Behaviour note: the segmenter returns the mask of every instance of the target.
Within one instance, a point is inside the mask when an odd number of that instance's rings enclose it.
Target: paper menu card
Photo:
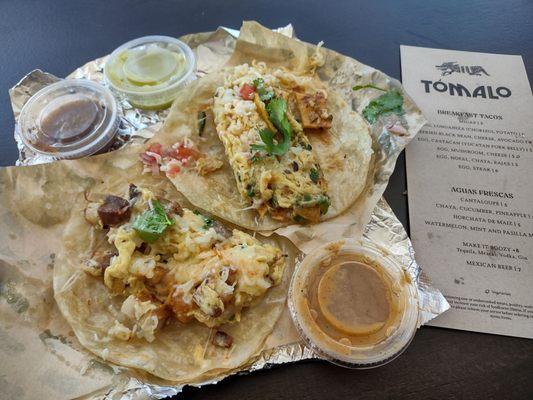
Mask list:
[[[401,46],[402,79],[405,89],[421,109],[429,122],[406,149],[407,179],[411,237],[418,262],[432,277],[451,305],[452,309],[432,321],[429,325],[515,336],[533,338],[533,99],[524,64],[520,56],[490,54]]]

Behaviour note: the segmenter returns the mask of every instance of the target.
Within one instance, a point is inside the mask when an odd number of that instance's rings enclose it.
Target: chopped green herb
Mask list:
[[[214,222],[213,219],[210,218],[206,216],[203,216],[204,222],[203,228],[207,230],[208,229],[213,226]]]
[[[252,150],[263,151],[270,155],[275,155],[280,156],[286,153],[290,145],[290,138],[284,134],[283,141],[276,143],[274,141],[274,133],[268,129],[262,129],[259,134],[264,144],[252,144],[251,147]]]
[[[322,215],[326,214],[328,210],[330,205],[330,201],[328,197],[326,196],[321,196],[317,204],[319,205],[321,215]]]
[[[272,206],[272,207],[277,208],[279,207],[279,202],[278,204],[277,198],[278,197],[274,196],[270,199],[270,202]]]
[[[282,141],[278,141],[274,144],[274,133],[268,129],[262,129],[259,134],[264,144],[251,144],[251,150],[265,151],[267,154],[280,156],[285,154],[288,150],[290,146],[292,135],[292,128],[286,116],[287,106],[287,102],[281,98],[274,98],[268,103],[266,108],[270,119],[274,125],[281,133],[283,137]]]
[[[200,111],[199,113],[198,111],[198,135],[201,137],[205,128],[206,120],[207,117],[205,112],[204,111]]]
[[[262,157],[257,153],[255,153],[251,158],[252,163],[256,163],[260,161],[263,157]]]
[[[292,219],[293,219],[294,222],[301,223],[306,222],[306,219],[303,217],[297,214],[295,214]]]
[[[148,243],[153,243],[163,234],[167,227],[175,223],[167,215],[162,205],[158,201],[154,200],[150,202],[150,209],[146,211],[135,219],[133,223],[133,227],[142,240]]]
[[[366,119],[371,124],[375,123],[380,116],[387,114],[394,113],[400,115],[404,114],[403,105],[403,96],[399,90],[393,90],[386,93],[371,101],[363,111],[363,115]]]
[[[249,183],[246,187],[248,197],[253,198],[255,194],[255,185],[253,183]]]
[[[312,146],[309,144],[302,142],[301,143],[300,141],[299,146],[306,150],[310,151],[312,150]]]
[[[317,169],[313,168],[311,168],[310,173],[309,175],[311,180],[315,183],[316,183],[319,181],[320,177],[319,171]]]
[[[209,217],[204,215],[198,210],[195,210],[192,212],[196,215],[201,216],[204,222],[203,229],[209,229],[214,223],[213,219]]]
[[[264,84],[264,80],[262,78],[258,78],[253,81],[256,91],[258,94],[260,99],[265,102],[271,100],[274,96],[274,92],[267,89]]]
[[[357,85],[352,88],[355,91],[367,88],[371,88],[382,91],[386,92],[386,89],[383,89],[372,84],[368,84],[366,85]]]
[[[299,205],[303,207],[312,207],[318,205],[320,209],[320,213],[323,215],[328,211],[330,203],[328,196],[320,194],[316,195],[304,194],[302,198],[298,202]]]
[[[283,133],[287,132],[289,136],[292,136],[292,128],[287,118],[286,114],[288,107],[287,102],[282,98],[273,98],[268,104],[266,108],[270,119],[276,128]]]

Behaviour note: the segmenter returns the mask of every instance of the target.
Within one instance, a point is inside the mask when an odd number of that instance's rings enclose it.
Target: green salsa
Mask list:
[[[111,64],[107,68],[108,77],[112,84],[121,89],[126,91],[143,92],[150,92],[169,87],[180,79],[187,72],[187,63],[184,55],[180,52],[173,51],[166,48],[161,47],[156,44],[149,45],[125,50],[117,56]]]

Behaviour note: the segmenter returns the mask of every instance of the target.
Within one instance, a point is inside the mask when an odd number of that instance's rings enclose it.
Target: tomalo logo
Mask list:
[[[509,98],[512,94],[511,89],[505,86],[495,85],[485,85],[478,82],[457,83],[449,82],[447,78],[445,82],[443,77],[451,75],[455,73],[462,74],[467,74],[470,76],[490,76],[483,66],[476,65],[470,66],[461,65],[457,62],[444,62],[439,65],[435,65],[436,69],[441,72],[441,76],[438,81],[420,79],[420,83],[424,85],[424,89],[425,93],[437,92],[453,96],[473,98],[494,99]],[[491,76],[489,80],[494,81],[495,77]]]
[[[455,62],[444,62],[440,65],[434,66],[440,71],[442,76],[450,75],[455,72],[458,73],[466,73],[470,75],[476,76],[480,76],[483,74],[490,76],[482,66],[463,66]]]

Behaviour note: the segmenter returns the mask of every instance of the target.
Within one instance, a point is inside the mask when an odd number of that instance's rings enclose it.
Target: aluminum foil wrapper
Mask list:
[[[434,286],[415,261],[413,248],[405,230],[386,202],[382,198],[374,209],[371,220],[365,228],[363,239],[380,248],[390,256],[398,258],[418,286],[420,311],[419,316],[419,325],[423,325],[448,309],[449,305],[440,292]],[[187,35],[181,38],[194,50],[197,60],[197,77],[207,74],[225,63],[232,54],[239,31],[222,27],[213,32]],[[140,377],[133,377],[121,368],[106,366],[113,369],[113,384],[79,398],[89,399],[159,399],[178,394],[183,390],[183,386],[148,383]],[[135,142],[142,142],[153,136],[169,111],[150,111],[134,108],[125,98],[118,98],[119,112],[121,121],[118,138],[113,150]],[[232,374],[244,374],[273,365],[292,362],[319,357],[295,337],[294,342],[278,346],[271,346],[255,357],[247,366],[211,380],[193,384],[195,386],[214,384]],[[25,102],[40,89],[60,79],[40,70],[34,70],[21,79],[9,92],[16,121]],[[74,71],[68,78],[85,78],[104,83],[103,72],[106,56],[88,63]],[[36,154],[24,146],[16,129],[15,137],[19,150],[17,165],[31,165],[49,162],[54,159]],[[294,31],[291,25],[276,30],[290,37],[294,37]]]

